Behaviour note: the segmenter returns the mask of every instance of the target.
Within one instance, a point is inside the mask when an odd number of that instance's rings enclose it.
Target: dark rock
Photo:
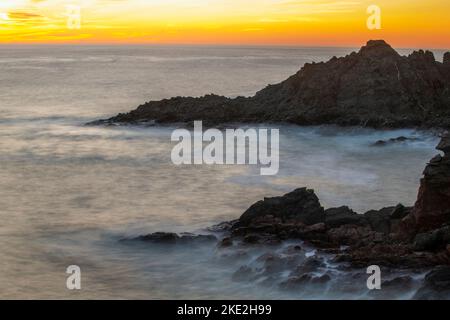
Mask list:
[[[295,268],[294,267],[298,264],[301,259],[299,255],[293,255],[283,256],[276,254],[269,253],[261,256],[256,260],[263,263],[264,273],[268,274],[275,273]]]
[[[400,276],[393,279],[384,281],[382,282],[381,287],[384,291],[386,289],[393,290],[408,290],[412,288],[414,283],[414,279],[412,277],[408,276]]]
[[[311,283],[316,284],[324,284],[330,281],[331,281],[331,277],[327,274],[322,275],[317,277],[314,277],[311,279]]]
[[[446,133],[442,134],[440,143],[438,145],[436,148],[436,149],[444,152],[445,156],[449,156],[450,150],[450,135],[447,131]]]
[[[303,228],[303,232],[306,233],[322,233],[326,231],[327,229],[326,224],[321,222],[322,223],[317,223],[313,225],[306,226]]]
[[[450,244],[450,226],[446,226],[439,229],[434,230],[427,233],[421,233],[416,235],[414,242],[414,246],[415,250],[422,251],[426,251],[445,250],[448,244]]]
[[[295,190],[281,197],[267,198],[254,204],[239,218],[239,222],[232,227],[234,228],[251,225],[256,225],[268,216],[279,218],[284,222],[289,221],[303,223],[307,225],[312,225],[317,223],[324,222],[325,218],[324,210],[313,190],[303,188]]]
[[[400,136],[400,137],[388,139],[389,140],[379,140],[372,144],[372,146],[384,146],[401,142],[410,141],[416,141],[419,139],[408,137]]]
[[[259,243],[261,241],[262,237],[260,235],[256,234],[249,234],[245,236],[243,240],[246,243],[252,244]]]
[[[232,280],[237,281],[249,281],[254,280],[257,276],[256,271],[250,267],[248,266],[241,266],[232,276]]]
[[[337,245],[344,245],[359,246],[365,244],[371,243],[375,238],[376,232],[371,229],[370,226],[359,226],[349,224],[351,225],[341,225],[340,227],[331,229],[327,232],[329,239],[330,243],[333,243]]]
[[[367,220],[373,231],[380,232],[384,234],[389,234],[391,227],[391,215],[395,208],[396,207],[388,207],[380,210],[372,210],[365,213],[364,216]]]
[[[168,244],[174,244],[178,243],[182,244],[191,243],[207,243],[217,241],[217,238],[213,235],[199,235],[188,233],[184,233],[180,235],[173,233],[160,232],[156,232],[151,234],[139,236],[130,240],[135,240],[155,243]]]
[[[393,220],[403,219],[405,217],[410,213],[412,208],[410,207],[406,207],[401,204],[399,204],[391,211],[390,215],[390,219]]]
[[[446,300],[450,299],[450,266],[444,266],[435,269],[426,275],[424,282],[422,286],[415,295],[413,299],[428,300]]]
[[[361,225],[366,222],[364,216],[359,215],[346,206],[344,206],[337,208],[332,208],[325,210],[325,223],[328,228],[335,228],[347,224]]]
[[[450,127],[450,74],[448,70],[448,53],[444,58],[444,63],[436,62],[431,52],[420,50],[407,57],[401,56],[390,46],[382,40],[370,41],[358,51],[341,58],[333,58],[325,63],[305,64],[301,70],[281,83],[268,86],[251,98],[240,97],[233,99],[215,95],[208,95],[200,98],[178,97],[145,103],[133,111],[105,120],[96,121],[91,124],[103,124],[116,123],[137,124],[154,120],[158,123],[186,123],[202,119],[206,127],[225,123],[286,122],[302,125],[335,124],[342,125],[358,125],[372,127]]]
[[[289,246],[283,250],[283,253],[286,254],[297,254],[303,250],[301,246],[299,245],[291,245]]]
[[[427,165],[424,171],[424,176],[421,180],[418,197],[412,212],[415,221],[417,232],[424,232],[438,228],[447,223],[450,223],[450,156],[449,152],[450,146],[450,137],[448,133],[445,133],[436,149],[444,151],[444,156],[437,156]]]
[[[226,237],[220,242],[219,247],[223,247],[221,248],[233,246],[233,242],[231,238],[230,237]]]
[[[287,279],[287,280],[280,283],[280,289],[288,291],[298,290],[302,288],[306,284],[310,283],[313,278],[313,276],[309,274],[303,274],[303,275],[296,277],[291,277]]]
[[[314,276],[311,274],[304,274],[300,276],[290,277],[287,280],[280,283],[280,289],[288,291],[293,291],[302,289],[304,286],[309,284],[316,285],[323,285],[330,281],[331,277],[327,274],[326,274],[319,276]]]
[[[326,265],[323,260],[323,259],[315,257],[309,257],[302,262],[304,263],[299,264],[291,274],[291,276],[300,276],[306,273],[310,273],[319,271],[320,268],[322,268],[326,267]]]
[[[215,242],[217,241],[217,237],[213,235],[200,235],[189,233],[182,233],[178,240],[178,242],[183,243],[194,243],[192,242],[199,243],[204,243]]]
[[[450,52],[446,52],[443,57],[443,64],[446,66],[450,66]]]
[[[231,230],[233,226],[238,220],[234,220],[232,221],[228,221],[222,222],[218,224],[207,228],[209,232],[224,232],[229,231]]]
[[[181,238],[175,233],[157,232],[152,234],[144,235],[140,236],[134,239],[135,240],[145,241],[159,243],[176,243],[179,238]]]

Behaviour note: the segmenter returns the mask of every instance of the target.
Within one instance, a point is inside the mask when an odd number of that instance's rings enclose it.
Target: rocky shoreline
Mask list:
[[[332,283],[337,272],[343,272],[355,279],[367,277],[365,273],[358,272],[372,265],[378,265],[389,273],[398,274],[384,281],[382,285],[387,291],[380,290],[379,298],[388,298],[391,290],[408,290],[417,282],[412,275],[423,273],[420,285],[411,299],[450,299],[450,134],[444,133],[437,148],[444,154],[435,156],[426,166],[415,205],[411,207],[399,205],[359,214],[346,207],[323,209],[314,191],[307,188],[299,188],[283,196],[264,199],[254,204],[243,213],[239,219],[222,223],[208,229],[208,235],[164,233],[160,232],[124,240],[166,245],[188,245],[216,244],[217,250],[227,257],[237,257],[248,254],[247,250],[254,248],[273,248],[273,250],[258,257],[249,265],[241,265],[232,277],[236,281],[248,281],[268,285],[276,284],[278,288],[290,291],[304,290],[305,286],[319,289]],[[338,283],[335,290],[341,290],[342,283]],[[399,270],[406,270],[406,274],[398,275]]]
[[[450,128],[450,52],[445,53],[442,63],[435,60],[433,52],[420,50],[406,56],[399,55],[392,47],[382,40],[371,40],[358,51],[341,58],[334,57],[327,62],[305,64],[297,73],[281,83],[268,86],[251,97],[230,98],[212,94],[197,98],[191,97],[176,97],[159,101],[150,101],[127,113],[118,115],[109,119],[93,121],[89,125],[136,124],[156,123],[160,124],[181,123],[186,124],[196,120],[202,120],[205,126],[216,126],[228,123],[290,123],[300,125],[311,125],[334,124],[342,126],[358,126],[378,128]]]

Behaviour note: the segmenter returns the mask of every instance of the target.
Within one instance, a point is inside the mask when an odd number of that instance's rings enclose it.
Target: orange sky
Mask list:
[[[252,44],[343,46],[358,46],[370,39],[381,38],[398,47],[450,48],[450,0],[374,0],[370,1],[296,0],[0,0],[0,43],[148,43],[171,44]],[[382,30],[370,30],[366,27],[367,7],[371,4],[376,4],[381,8]],[[69,29],[67,25],[68,5],[78,5],[81,9],[81,29]]]

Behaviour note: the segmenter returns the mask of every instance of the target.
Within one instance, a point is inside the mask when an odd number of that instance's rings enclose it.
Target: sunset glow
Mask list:
[[[359,46],[368,39],[383,38],[395,46],[406,47],[450,48],[450,1],[446,0],[381,0],[377,1],[289,0],[0,0],[0,43],[143,43],[178,44],[250,44]],[[372,4],[378,5],[382,11],[382,30],[368,30],[366,26],[367,7]],[[81,29],[68,29],[69,12],[67,8],[74,5],[81,7]]]

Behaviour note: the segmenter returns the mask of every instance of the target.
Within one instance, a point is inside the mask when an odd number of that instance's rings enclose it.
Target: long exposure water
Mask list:
[[[174,166],[170,160],[172,127],[85,127],[83,123],[130,110],[146,101],[174,96],[197,96],[213,92],[229,96],[251,95],[268,84],[279,82],[297,71],[305,62],[320,61],[350,53],[348,48],[180,47],[137,46],[133,47],[108,46],[0,46],[0,298],[256,298],[297,298],[294,294],[274,289],[264,290],[257,284],[231,281],[231,276],[241,262],[223,261],[215,246],[154,247],[147,244],[123,243],[119,239],[158,231],[203,232],[206,227],[225,220],[235,219],[253,203],[267,196],[276,196],[304,186],[315,189],[324,207],[348,205],[358,212],[402,203],[412,205],[416,197],[419,180],[426,162],[435,154],[436,137],[428,133],[411,130],[379,131],[355,128],[276,126],[280,131],[280,173],[275,176],[260,176],[258,168],[245,166]],[[82,291],[66,290],[66,267],[73,264],[82,268]],[[370,146],[374,141],[401,136],[416,136],[417,140],[380,148]],[[341,298],[331,291],[314,296]],[[442,52],[436,52],[436,57],[442,60]]]

